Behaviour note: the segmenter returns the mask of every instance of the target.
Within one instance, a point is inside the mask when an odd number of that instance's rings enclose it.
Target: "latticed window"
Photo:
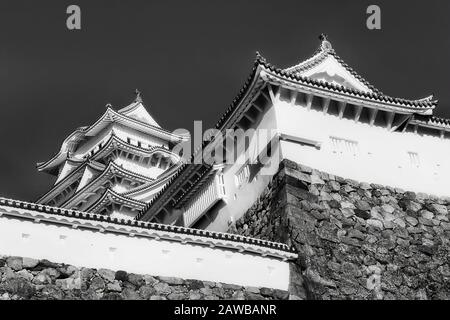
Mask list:
[[[346,139],[334,137],[330,137],[331,143],[331,148],[334,154],[335,153],[340,154],[355,155],[355,156],[359,154],[358,142]]]
[[[250,174],[249,164],[245,164],[235,175],[235,182],[237,187],[239,188],[243,185],[248,182]]]
[[[419,156],[417,152],[408,152],[409,159],[410,163],[412,166],[419,167],[420,165],[420,160]]]
[[[220,195],[224,195],[226,194],[225,189],[224,175],[223,174],[219,174],[218,177],[218,183],[219,193]]]

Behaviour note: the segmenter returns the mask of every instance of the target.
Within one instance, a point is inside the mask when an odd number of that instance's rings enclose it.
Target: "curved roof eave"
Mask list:
[[[107,152],[108,148],[116,142],[118,146],[123,147],[123,151],[127,148],[131,149],[142,154],[149,155],[156,153],[164,153],[171,158],[176,162],[180,161],[180,157],[176,154],[167,149],[158,146],[154,146],[148,149],[146,149],[130,144],[119,137],[112,133],[106,144],[103,146],[96,152],[92,156],[93,159],[97,159],[103,152]]]
[[[108,177],[109,174],[116,174],[117,172],[123,176],[131,176],[142,181],[146,183],[153,181],[152,179],[133,172],[125,169],[119,166],[113,162],[110,162],[104,171],[100,175],[96,177],[89,183],[76,192],[73,196],[62,204],[61,203],[61,207],[73,205],[75,201],[80,200],[80,196],[81,196],[88,191],[94,186],[100,182],[104,181],[104,179]]]
[[[178,162],[178,164],[169,169],[155,179],[155,180],[142,185],[125,192],[122,194],[132,197],[141,194],[154,189],[161,186],[161,184],[164,184],[168,182],[172,176],[172,174],[176,173],[178,171],[182,164]]]
[[[106,202],[126,204],[133,208],[139,210],[145,207],[145,203],[122,195],[115,192],[112,189],[108,188],[99,199],[92,204],[92,205],[85,209],[86,212],[96,211],[97,207],[105,206],[105,200]]]
[[[82,171],[84,172],[83,169],[87,167],[88,167],[99,172],[105,169],[104,165],[90,160],[86,160],[70,173],[56,184],[47,192],[35,201],[37,202],[35,203],[40,203],[43,201],[47,201],[49,196],[59,190],[62,186],[67,185],[68,181],[73,182],[73,178]],[[71,162],[71,158],[66,161]],[[82,172],[80,176],[82,176]],[[81,177],[77,177],[77,179],[79,178]]]

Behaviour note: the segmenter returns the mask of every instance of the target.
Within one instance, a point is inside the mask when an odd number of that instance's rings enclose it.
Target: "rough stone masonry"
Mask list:
[[[258,238],[286,243],[295,247],[299,255],[298,260],[291,264],[290,298],[311,299],[450,299],[449,239],[450,235],[449,211],[450,200],[374,184],[361,183],[332,175],[284,160],[279,171],[256,203],[230,228],[230,232]]]
[[[79,268],[74,266],[42,260],[18,257],[8,257],[0,256],[0,300],[46,299],[95,300],[212,300],[230,299],[239,300],[256,300],[287,299],[289,294],[285,291],[267,288],[245,287],[231,284],[194,280],[189,280],[170,277],[155,277],[105,269]]]

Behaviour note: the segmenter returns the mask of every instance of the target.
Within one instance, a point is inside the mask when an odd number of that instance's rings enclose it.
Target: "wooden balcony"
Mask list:
[[[195,197],[186,204],[183,216],[184,224],[185,227],[190,227],[196,222],[211,208],[218,202],[225,199],[226,195],[225,192],[225,188],[222,173],[211,178],[196,195]]]

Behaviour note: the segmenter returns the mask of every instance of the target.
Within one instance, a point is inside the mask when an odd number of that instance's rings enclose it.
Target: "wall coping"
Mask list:
[[[118,219],[107,216],[49,206],[0,197],[0,216],[6,216],[17,219],[33,220],[37,223],[42,222],[69,226],[73,228],[86,229],[98,232],[118,233],[123,235],[145,237],[149,237],[158,240],[162,240],[179,242],[183,244],[192,244],[202,246],[208,246],[212,248],[219,248],[227,250],[237,250],[242,253],[253,254],[259,255],[264,257],[268,256],[285,261],[297,258],[295,249],[284,244],[226,233],[208,231],[197,229],[132,220]]]

